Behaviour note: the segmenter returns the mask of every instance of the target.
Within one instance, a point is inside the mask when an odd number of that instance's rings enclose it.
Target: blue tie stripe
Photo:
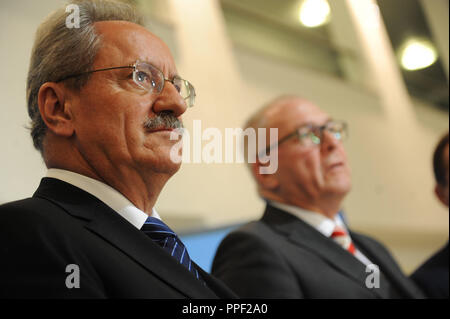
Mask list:
[[[180,261],[182,263],[183,263],[183,259],[186,251],[186,248],[184,248],[183,251]]]
[[[171,253],[172,256],[174,256],[174,253],[178,244],[176,241],[175,244]]]
[[[194,267],[192,267],[192,262],[186,249],[184,245],[175,233],[164,223],[160,220],[156,218],[152,217],[148,217],[141,230],[146,234],[156,243],[167,252],[181,264],[186,267],[189,271],[193,273],[195,277],[203,282],[199,277],[198,270]]]

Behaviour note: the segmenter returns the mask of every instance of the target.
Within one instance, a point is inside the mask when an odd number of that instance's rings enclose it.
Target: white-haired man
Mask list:
[[[222,280],[241,297],[252,298],[407,298],[422,297],[422,293],[415,286],[402,272],[388,251],[378,242],[366,236],[350,231],[339,214],[343,200],[351,188],[351,176],[346,154],[342,141],[346,133],[346,123],[332,119],[328,114],[309,101],[293,96],[283,96],[270,103],[250,119],[245,127],[262,128],[278,128],[279,141],[271,145],[268,149],[278,148],[278,170],[273,174],[261,174],[259,168],[262,164],[258,162],[251,165],[251,172],[257,184],[260,195],[268,204],[261,220],[252,222],[229,234],[220,245],[213,263],[213,274]]]

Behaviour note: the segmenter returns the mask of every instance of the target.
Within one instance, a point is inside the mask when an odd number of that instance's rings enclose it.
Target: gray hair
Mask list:
[[[38,104],[38,94],[41,86],[47,82],[56,82],[70,75],[90,71],[97,53],[101,45],[101,39],[96,32],[93,23],[101,21],[113,21],[118,20],[130,22],[144,26],[144,18],[138,14],[132,5],[122,2],[111,0],[74,0],[69,3],[78,6],[80,18],[79,28],[70,28],[66,26],[66,18],[70,15],[66,11],[66,7],[61,8],[50,14],[38,28],[31,56],[26,89],[28,109],[28,113],[31,119],[30,129],[34,147],[42,153],[43,149],[43,141],[47,128],[40,114]],[[89,79],[89,75],[66,79],[65,86],[78,92],[84,86]]]

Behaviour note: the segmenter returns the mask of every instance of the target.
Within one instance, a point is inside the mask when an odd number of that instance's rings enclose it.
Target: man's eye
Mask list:
[[[137,81],[141,82],[143,82],[141,83],[150,81],[150,76],[146,73],[142,71],[138,71],[136,75],[136,77]]]
[[[300,133],[299,136],[300,139],[304,139],[309,137],[310,135],[310,133]]]
[[[310,137],[312,133],[311,130],[307,129],[302,129],[304,130],[299,130],[298,135],[298,136],[300,140],[305,139]]]
[[[171,81],[170,81],[173,85],[179,94],[180,93],[181,93],[182,86],[182,82],[183,80],[176,76],[175,76],[173,80]]]

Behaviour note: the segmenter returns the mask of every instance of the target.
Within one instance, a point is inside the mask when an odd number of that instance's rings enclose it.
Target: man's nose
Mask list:
[[[153,113],[167,112],[172,113],[174,116],[179,117],[186,111],[187,107],[186,103],[175,87],[170,81],[166,81],[163,89],[156,99],[153,106]]]
[[[322,133],[321,142],[321,147],[322,151],[329,152],[333,150],[337,147],[340,142],[341,141],[337,139],[334,134],[326,130],[325,129]]]

